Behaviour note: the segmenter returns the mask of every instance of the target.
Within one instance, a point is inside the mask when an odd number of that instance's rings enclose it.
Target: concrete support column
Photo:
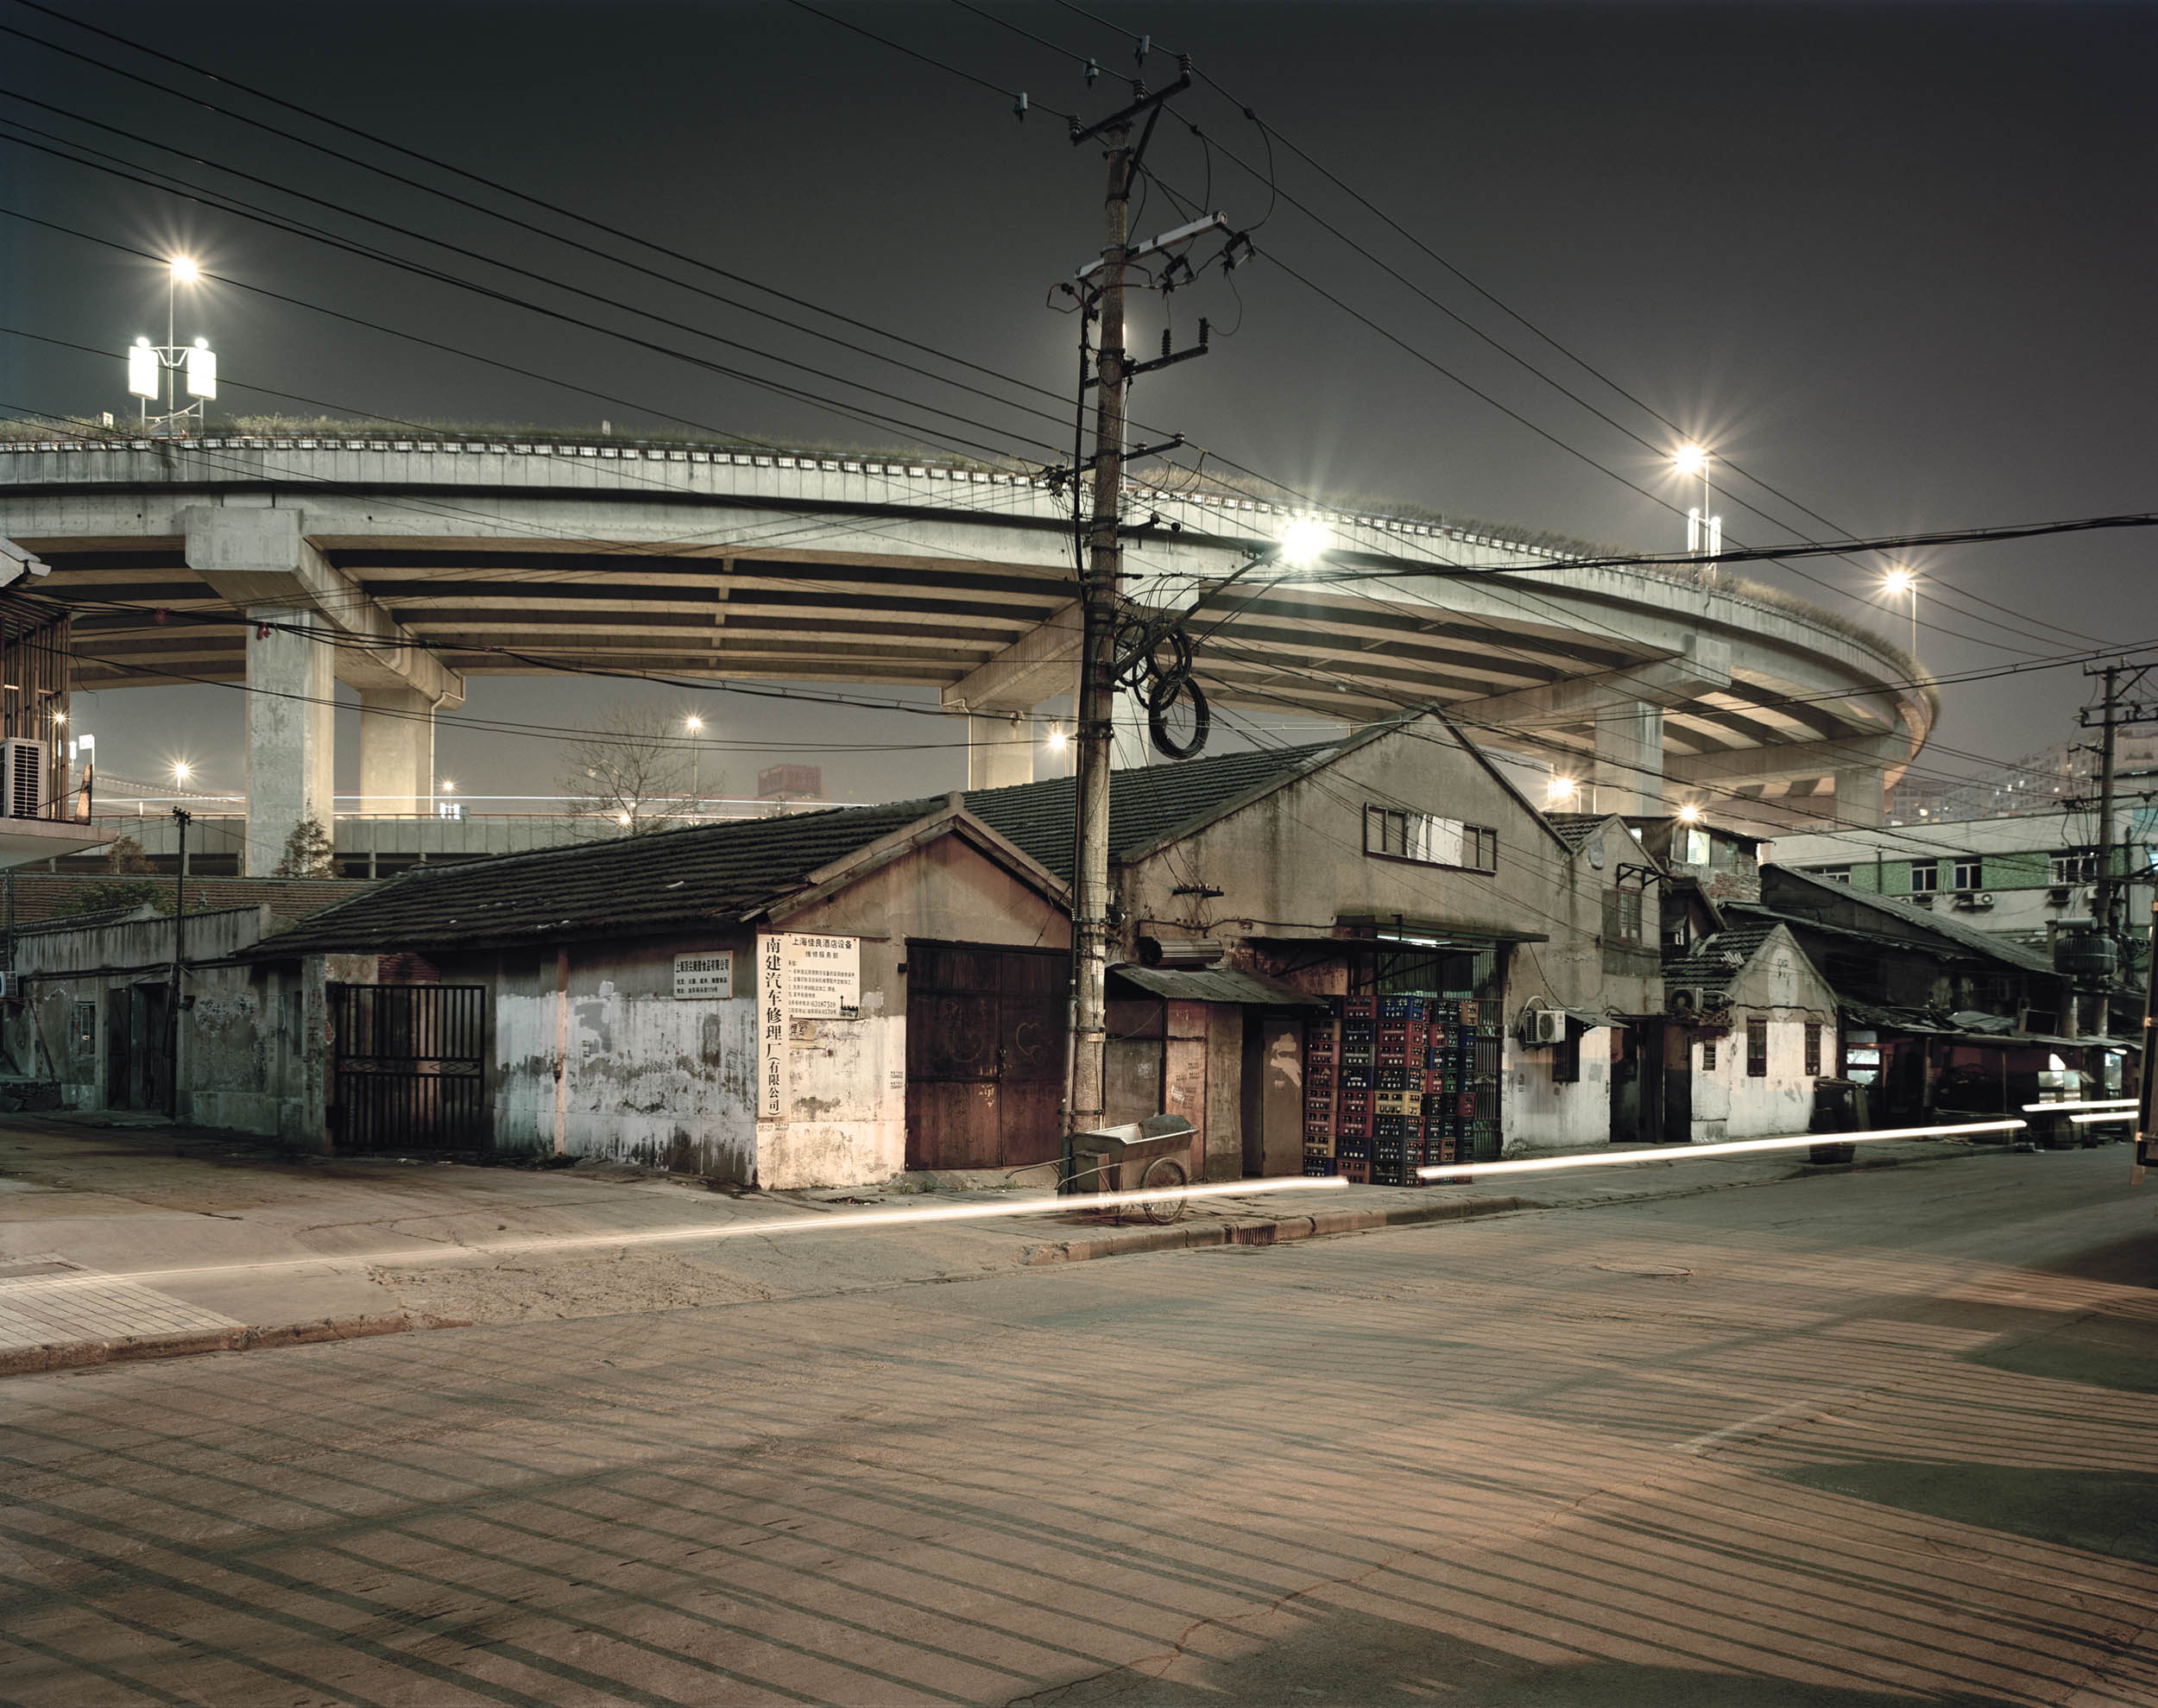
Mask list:
[[[971,713],[966,721],[969,745],[968,757],[968,787],[970,791],[997,788],[1030,783],[1033,780],[1034,727],[1027,713],[1013,710]]]
[[[1841,768],[1833,772],[1834,819],[1839,826],[1857,828],[1878,827],[1883,820],[1883,771],[1879,766]]]
[[[1595,749],[1592,805],[1593,811],[1635,816],[1658,816],[1668,810],[1663,797],[1663,709],[1637,700],[1612,700],[1599,707],[1595,714]]]
[[[249,876],[273,875],[293,828],[311,818],[334,836],[333,773],[334,648],[330,644],[272,627],[264,636],[250,633],[247,645],[249,815],[245,872]],[[309,625],[319,620],[313,610],[262,606],[249,608],[248,616],[256,623]]]
[[[363,687],[360,692],[360,811],[369,814],[430,814],[433,808],[434,728],[432,697],[411,688]]]

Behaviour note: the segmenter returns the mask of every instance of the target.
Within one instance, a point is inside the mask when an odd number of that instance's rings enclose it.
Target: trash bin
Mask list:
[[[1181,1188],[1189,1183],[1188,1164],[1194,1125],[1183,1117],[1163,1113],[1139,1121],[1072,1133],[1066,1141],[1059,1190],[1062,1194],[1076,1196]],[[1121,1207],[1156,1223],[1171,1223],[1183,1213],[1187,1201],[1181,1197],[1169,1197]]]
[[[1868,1087],[1853,1081],[1830,1076],[1815,1079],[1814,1107],[1808,1130],[1810,1135],[1861,1131],[1870,1125]],[[1855,1143],[1820,1143],[1809,1147],[1808,1160],[1813,1164],[1849,1163],[1856,1158]]]

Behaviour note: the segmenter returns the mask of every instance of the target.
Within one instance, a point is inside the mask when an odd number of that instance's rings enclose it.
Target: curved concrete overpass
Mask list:
[[[1024,476],[929,463],[574,440],[211,438],[192,441],[10,442],[0,449],[0,528],[54,566],[42,590],[74,605],[75,684],[88,689],[186,679],[242,679],[268,691],[249,697],[251,846],[274,848],[300,816],[329,817],[329,708],[337,679],[361,691],[363,793],[424,801],[432,789],[430,712],[458,703],[470,673],[538,673],[552,662],[709,678],[933,685],[971,727],[972,782],[985,786],[1029,776],[1033,733],[1019,715],[1072,688],[1077,626],[1071,520],[1057,493]],[[1762,590],[1630,570],[1568,568],[1562,555],[1418,520],[1330,513],[1337,547],[1308,576],[1261,570],[1202,617],[1201,672],[1216,701],[1363,722],[1417,700],[1442,702],[1492,743],[1558,762],[1593,782],[1596,805],[1640,812],[1695,795],[1736,811],[1741,797],[1783,797],[1851,823],[1877,820],[1881,783],[1918,753],[1933,715],[1906,656],[1880,638]],[[1133,489],[1129,590],[1142,604],[1174,609],[1270,541],[1290,513],[1229,495]],[[298,617],[325,640],[254,626]],[[1467,579],[1418,572],[1463,567],[1492,572]]]

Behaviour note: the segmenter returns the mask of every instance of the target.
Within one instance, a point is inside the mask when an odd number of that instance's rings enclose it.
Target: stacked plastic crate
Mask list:
[[[1335,1173],[1364,1182],[1370,1182],[1373,1126],[1377,1012],[1376,999],[1368,996],[1333,999],[1338,1003],[1340,1038]]]
[[[1341,1021],[1338,1012],[1325,1021],[1307,1020],[1304,1042],[1304,1086],[1303,1173],[1308,1176],[1327,1176],[1335,1174],[1339,1112]]]
[[[1399,1186],[1421,1184],[1417,1170],[1423,1164],[1424,1147],[1423,1063],[1428,1047],[1429,998],[1420,994],[1399,993],[1377,997],[1370,1163],[1372,1183]]]

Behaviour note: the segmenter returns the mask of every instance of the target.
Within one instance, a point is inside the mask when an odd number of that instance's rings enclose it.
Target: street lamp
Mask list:
[[[1577,782],[1574,778],[1560,775],[1552,775],[1547,781],[1547,805],[1554,806],[1571,802],[1577,797],[1579,786]]]
[[[185,787],[192,778],[192,768],[190,763],[183,759],[174,761],[171,767],[175,785]]]
[[[702,808],[701,788],[701,745],[692,744],[692,795],[696,801],[697,810],[701,814]],[[692,713],[685,715],[684,722],[685,731],[692,737],[700,735],[704,727],[704,721],[699,715]]]
[[[1682,822],[1689,825],[1698,823],[1702,816],[1701,810],[1698,805],[1690,803],[1680,805],[1677,816]]]
[[[1334,544],[1331,532],[1323,522],[1310,517],[1296,517],[1284,526],[1278,539],[1280,558],[1293,567],[1306,568],[1316,563]]]
[[[1918,642],[1917,591],[1918,577],[1915,572],[1905,567],[1898,566],[1887,572],[1882,584],[1884,592],[1891,596],[1909,594],[1910,612],[1910,650],[1915,656]]]
[[[1712,459],[1707,451],[1694,444],[1682,446],[1673,457],[1674,468],[1682,476],[1698,476],[1701,482],[1702,502],[1696,507],[1689,507],[1688,514],[1687,551],[1714,558],[1720,553],[1722,539],[1721,519],[1712,514],[1713,492],[1711,479]]]
[[[138,337],[127,354],[129,393],[142,400],[141,417],[144,431],[148,430],[148,403],[158,397],[161,369],[167,409],[157,423],[167,437],[176,436],[180,422],[188,418],[203,419],[205,401],[217,396],[217,357],[204,338],[198,337],[191,346],[182,347],[177,343],[176,301],[178,287],[199,282],[201,270],[192,257],[174,256],[167,261],[168,304],[167,345],[153,346],[147,337]],[[183,409],[177,401],[182,369],[191,404]]]

